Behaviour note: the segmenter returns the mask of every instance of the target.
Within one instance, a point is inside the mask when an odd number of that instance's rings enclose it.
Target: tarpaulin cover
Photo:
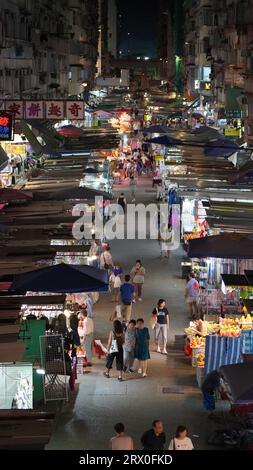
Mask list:
[[[83,173],[88,174],[97,174],[99,173],[98,170],[94,169],[96,168],[92,168],[88,167],[90,168],[85,168],[83,171]]]
[[[96,196],[100,196],[104,198],[102,199],[108,200],[112,200],[112,195],[106,192],[92,189],[87,187],[73,187],[71,188],[67,188],[62,190],[46,191],[48,192],[42,191],[34,191],[34,200],[38,201],[53,200],[59,201],[68,200],[73,200],[92,199]]]
[[[65,137],[70,137],[74,138],[83,137],[85,136],[85,134],[83,130],[75,126],[71,125],[65,125],[67,126],[63,126],[57,129],[56,129],[59,134]]]
[[[11,291],[51,292],[52,293],[72,293],[95,292],[104,292],[108,290],[108,274],[106,270],[103,270],[86,265],[72,265],[63,263],[61,264],[55,265],[35,270],[20,274],[14,275],[13,283],[11,287]]]
[[[204,258],[209,257],[220,258],[243,259],[253,259],[253,240],[248,237],[242,235],[237,233],[223,233],[223,234],[190,240],[188,250],[188,256],[191,258]]]
[[[153,126],[148,126],[150,127],[140,129],[140,132],[145,133],[163,134],[164,134],[168,133],[172,131],[172,129],[168,127],[159,125],[151,125]]]
[[[165,136],[160,136],[162,137],[158,137],[151,139],[150,139],[146,142],[151,143],[162,145],[169,147],[176,145],[181,143],[181,141],[171,137]]]
[[[209,142],[207,146],[205,148],[205,153],[207,156],[211,156],[215,157],[222,156],[230,155],[235,152],[239,150],[240,148],[237,144],[229,140],[221,139],[220,139],[213,142]]]
[[[253,363],[243,363],[241,364],[227,365],[220,368],[221,375],[222,375],[229,386],[232,394],[232,398],[235,403],[245,404],[253,401],[253,383],[252,379],[253,375]]]
[[[230,337],[210,336],[206,336],[205,357],[205,372],[206,376],[209,372],[216,370],[223,365],[232,364],[236,364],[242,362],[243,342],[242,337]]]
[[[7,165],[9,160],[8,156],[2,147],[0,145],[0,171],[4,169]]]
[[[20,190],[18,190],[11,188],[4,188],[0,189],[0,204],[10,203],[21,202],[28,202],[32,200],[33,199],[33,195]]]

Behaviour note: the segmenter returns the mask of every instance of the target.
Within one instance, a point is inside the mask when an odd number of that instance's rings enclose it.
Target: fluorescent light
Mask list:
[[[41,368],[37,368],[39,369],[36,369],[36,373],[40,375],[45,375],[45,370]]]

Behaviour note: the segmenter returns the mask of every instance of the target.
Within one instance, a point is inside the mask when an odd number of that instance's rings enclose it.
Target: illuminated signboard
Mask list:
[[[4,112],[0,112],[0,141],[8,141],[13,140],[13,120],[12,116]]]
[[[210,91],[211,91],[212,87],[211,82],[203,81],[202,82],[201,80],[200,85],[201,90]]]

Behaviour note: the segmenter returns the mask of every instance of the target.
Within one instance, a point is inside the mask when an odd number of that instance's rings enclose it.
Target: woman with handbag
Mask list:
[[[133,279],[133,284],[135,288],[136,295],[136,299],[140,301],[142,301],[142,290],[145,278],[146,273],[145,269],[142,265],[141,260],[137,260],[134,266],[131,271],[131,275]]]
[[[105,251],[101,254],[100,259],[100,268],[102,269],[111,270],[113,265],[113,261],[112,258],[110,251],[110,247],[108,245],[105,249]]]
[[[122,323],[118,320],[115,320],[113,324],[113,330],[110,332],[108,342],[107,349],[109,353],[107,357],[106,368],[107,369],[104,375],[106,378],[110,378],[110,372],[113,364],[115,358],[116,360],[116,367],[119,374],[118,380],[122,382],[123,378],[122,376],[124,364],[123,350],[124,338],[124,331]]]
[[[180,425],[177,429],[175,435],[175,436],[170,442],[168,450],[185,450],[189,451],[194,449],[191,439],[188,436],[188,430],[186,426]]]
[[[123,271],[121,267],[119,262],[115,262],[115,264],[112,270],[112,272],[110,278],[110,284],[112,296],[112,301],[118,303],[119,301],[120,288],[121,284]]]

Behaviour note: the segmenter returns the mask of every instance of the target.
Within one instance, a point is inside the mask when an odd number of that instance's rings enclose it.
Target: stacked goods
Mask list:
[[[220,325],[218,323],[214,323],[208,322],[207,330],[209,335],[212,334],[218,334],[220,329]]]
[[[250,314],[247,314],[247,317],[243,316],[240,318],[240,322],[242,330],[251,330],[253,327],[253,319]]]
[[[205,365],[205,353],[201,352],[197,355],[197,366],[203,368]]]
[[[221,317],[219,320],[220,326],[220,336],[233,337],[239,337],[241,334],[240,322],[238,318],[233,319],[229,318],[222,319]]]
[[[192,338],[190,342],[190,347],[193,348],[204,348],[205,346],[205,338],[203,337],[194,337],[196,338]]]

